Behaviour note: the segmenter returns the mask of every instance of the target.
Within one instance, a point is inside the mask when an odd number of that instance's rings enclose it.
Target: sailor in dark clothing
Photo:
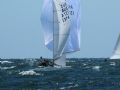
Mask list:
[[[38,65],[41,66],[47,67],[48,66],[53,66],[53,63],[50,61],[46,59],[44,59],[41,57],[40,56],[40,61]]]
[[[49,66],[49,64],[48,60],[45,60],[45,58],[41,64],[43,66]]]
[[[43,59],[41,55],[40,60],[42,60]]]
[[[104,62],[107,62],[107,59],[105,59]]]

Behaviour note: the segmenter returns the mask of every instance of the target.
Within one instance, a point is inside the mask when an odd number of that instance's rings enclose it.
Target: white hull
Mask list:
[[[62,55],[59,59],[55,60],[55,64],[57,65],[54,66],[59,67],[66,67],[66,55],[64,55],[66,54]]]

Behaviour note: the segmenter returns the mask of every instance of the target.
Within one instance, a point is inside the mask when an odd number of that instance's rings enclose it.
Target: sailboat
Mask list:
[[[75,52],[80,50],[80,1],[78,0],[44,0],[44,1],[41,14],[41,23],[44,33],[45,45],[51,52],[52,50],[53,55],[53,59],[52,61],[54,64],[55,65],[63,67],[67,66],[66,65],[66,55],[69,53]]]
[[[120,33],[116,44],[112,55],[110,58],[111,59],[120,59]]]

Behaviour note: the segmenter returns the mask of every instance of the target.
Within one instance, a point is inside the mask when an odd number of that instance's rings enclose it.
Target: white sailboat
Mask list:
[[[110,58],[111,59],[120,59],[120,33],[116,44],[112,55]]]
[[[69,53],[75,52],[80,50],[80,1],[78,0],[44,0],[44,2],[41,15],[41,23],[44,31],[45,45],[47,48],[53,52],[53,61],[55,64],[63,67],[66,66],[66,54]]]

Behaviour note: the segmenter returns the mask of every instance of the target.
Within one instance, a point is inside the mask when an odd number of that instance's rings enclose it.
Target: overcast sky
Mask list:
[[[44,42],[43,31],[41,27],[40,18],[41,9],[43,1],[44,0],[0,0],[0,57],[3,58],[36,58],[41,56],[48,57],[52,57],[52,52],[51,52],[44,46]],[[81,51],[74,53],[71,54],[67,57],[99,57],[109,57],[112,53],[114,47],[119,33],[120,31],[120,0],[81,0],[81,31],[82,29],[81,36]]]

